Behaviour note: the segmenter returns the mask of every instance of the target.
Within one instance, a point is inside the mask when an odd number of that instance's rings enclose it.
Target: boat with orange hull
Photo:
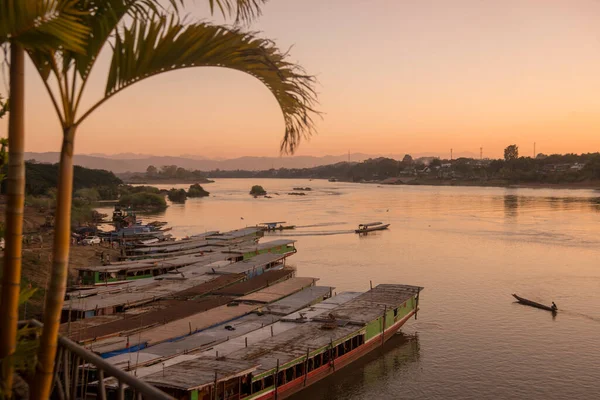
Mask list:
[[[221,357],[207,354],[190,357],[142,379],[180,400],[189,399],[207,400],[215,398],[249,400],[284,399],[292,395],[349,365],[371,351],[381,347],[418,311],[419,294],[422,288],[415,286],[386,284],[380,285],[337,306],[319,313],[311,318],[291,317],[282,320],[296,325],[292,328],[269,336],[255,343],[236,348]]]
[[[389,328],[381,335],[366,343],[363,348],[358,348],[340,357],[333,360],[330,364],[322,366],[308,374],[306,381],[302,379],[298,379],[277,388],[277,395],[274,390],[259,397],[249,397],[249,399],[258,400],[275,399],[284,399],[321,380],[347,366],[373,350],[380,347],[397,333],[404,323],[410,319],[416,313],[416,309]]]

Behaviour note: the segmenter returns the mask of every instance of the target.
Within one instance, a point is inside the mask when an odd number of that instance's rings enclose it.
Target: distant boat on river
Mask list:
[[[556,305],[555,305],[553,301],[551,306],[549,306],[532,301],[521,297],[515,294],[511,294],[519,303],[533,307],[553,312],[553,313],[557,312],[558,309]]]
[[[370,222],[372,223],[360,224],[358,228],[354,231],[357,233],[366,233],[374,231],[383,230],[387,229],[390,225],[391,224],[384,224],[381,222]]]

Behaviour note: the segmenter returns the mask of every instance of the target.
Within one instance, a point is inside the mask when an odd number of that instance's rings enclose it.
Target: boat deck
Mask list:
[[[131,353],[119,355],[106,360],[123,369],[133,369],[138,361],[140,366],[135,372],[136,376],[141,378],[161,371],[166,367],[191,359],[213,357],[218,353],[221,358],[246,347],[246,343],[251,344],[270,339],[272,335],[277,335],[296,328],[298,324],[303,323],[325,310],[331,310],[363,293],[357,292],[344,292],[335,296],[296,311],[295,315],[301,313],[307,318],[299,321],[292,313],[281,319],[277,316],[266,314],[262,316],[251,314],[231,322],[235,331],[225,331],[221,326],[210,329],[175,342],[162,343],[149,349],[140,350],[139,355]],[[192,348],[200,349],[209,345],[211,349],[190,354]],[[116,387],[119,383],[113,379],[107,379],[107,384]],[[271,317],[273,321],[265,323]],[[174,357],[166,357],[179,353]],[[315,288],[327,289],[327,287],[320,287]],[[189,345],[195,342],[195,346]]]

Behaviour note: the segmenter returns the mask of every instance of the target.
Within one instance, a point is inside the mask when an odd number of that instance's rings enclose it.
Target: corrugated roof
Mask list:
[[[156,325],[165,324],[179,319],[183,319],[195,314],[221,306],[230,302],[234,298],[225,296],[209,296],[196,300],[173,300],[163,301],[162,307],[153,309],[149,311],[132,315],[126,314],[119,320],[112,321],[86,329],[78,331],[76,335],[70,337],[79,341],[86,341],[94,339],[119,335],[121,332],[132,331],[146,328]]]
[[[387,308],[387,310],[396,308],[415,295],[424,288],[415,286],[390,284],[382,284],[348,302],[329,313],[324,313],[316,317],[315,320],[328,321],[332,315],[335,319],[347,321],[352,324],[363,325],[381,316]]]
[[[260,254],[248,259],[216,268],[211,272],[217,274],[232,274],[247,273],[254,270],[262,268],[271,264],[285,259],[288,255],[281,254],[263,253],[265,254]]]
[[[285,267],[280,269],[269,270],[260,275],[254,277],[250,279],[232,285],[216,291],[215,294],[225,295],[244,296],[294,276],[295,272],[295,268]]]
[[[181,240],[179,241],[171,242],[168,244],[162,244],[151,246],[146,246],[132,249],[131,252],[136,253],[169,252],[173,252],[191,249],[198,249],[198,251],[202,251],[202,248],[209,246],[208,241],[204,240]]]
[[[323,286],[313,286],[307,288],[264,307],[264,311],[273,314],[282,316],[287,315],[295,311],[308,306],[316,302],[325,296],[328,296],[332,293],[333,287]]]
[[[314,285],[319,278],[301,277],[295,277],[258,291],[242,297],[238,298],[238,302],[266,303],[270,303],[297,292],[307,287]]]
[[[205,386],[214,384],[216,378],[217,382],[224,381],[240,376],[246,375],[256,370],[257,366],[251,362],[246,362],[222,360],[218,360],[207,358],[186,361],[166,368],[164,374],[161,372],[150,375],[145,378],[146,381],[156,386],[161,387],[179,389],[188,391],[201,388]]]

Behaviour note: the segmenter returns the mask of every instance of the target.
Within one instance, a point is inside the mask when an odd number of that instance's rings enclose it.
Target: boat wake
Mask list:
[[[289,237],[313,236],[327,236],[334,235],[351,234],[355,233],[354,230],[341,230],[337,231],[317,231],[297,233],[283,233],[282,236]]]
[[[561,309],[560,312],[561,314],[565,314],[580,317],[596,322],[600,323],[600,317],[594,316],[589,315],[573,311],[572,311]]]
[[[342,225],[346,224],[346,222],[324,222],[326,223],[322,223],[307,225],[300,225],[296,226],[297,229],[304,228],[323,227],[333,226]]]

